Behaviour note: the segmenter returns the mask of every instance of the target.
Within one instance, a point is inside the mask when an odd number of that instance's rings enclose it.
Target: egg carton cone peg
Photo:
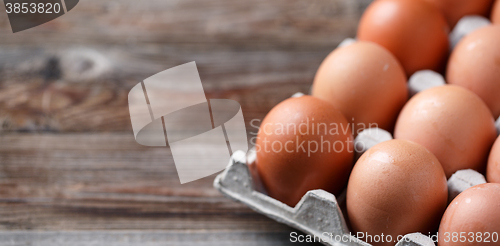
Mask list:
[[[358,41],[354,38],[347,38],[343,40],[337,47],[338,48],[340,48],[348,46],[357,42]]]
[[[356,137],[354,141],[355,151],[355,155],[354,157],[356,161],[370,148],[380,143],[391,140],[394,138],[388,131],[378,128],[368,128],[359,133]]]
[[[497,131],[497,135],[499,135],[500,133],[500,117],[496,120],[495,124]]]
[[[412,233],[404,236],[396,245],[397,246],[435,246],[435,245],[431,238],[420,233]]]
[[[477,185],[486,183],[485,177],[480,173],[474,170],[470,169],[466,169],[464,170],[460,170],[454,173],[447,182],[448,184],[448,203],[450,203],[454,198],[467,189]]]
[[[409,94],[411,98],[418,93],[431,88],[446,85],[445,78],[440,74],[431,70],[421,70],[414,73],[409,79],[408,84]]]
[[[452,31],[449,36],[450,44],[450,48],[453,50],[460,41],[462,39],[469,34],[480,28],[487,26],[491,24],[490,20],[482,16],[474,15],[465,16],[461,18],[455,27]]]
[[[299,92],[296,93],[291,96],[291,98],[295,98],[304,96],[306,94]]]

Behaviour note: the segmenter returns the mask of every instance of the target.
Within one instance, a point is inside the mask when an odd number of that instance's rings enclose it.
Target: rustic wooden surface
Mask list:
[[[204,231],[185,232],[169,231],[83,231],[61,232],[24,232],[20,231],[10,232],[0,232],[0,245],[19,246],[29,245],[46,246],[71,246],[94,245],[117,246],[134,246],[138,245],[159,246],[188,246],[192,245],[201,246],[282,246],[291,245],[285,239],[288,234],[281,232],[259,232],[237,231],[228,232],[212,231],[208,232]],[[292,245],[321,245],[310,243],[294,243]]]
[[[274,105],[298,91],[308,92],[317,67],[330,51],[345,38],[354,36],[358,19],[371,0],[258,0],[250,1],[152,0],[148,1],[120,0],[109,1],[83,0],[71,12],[49,23],[12,35],[6,15],[0,15],[0,230],[0,245],[29,245],[33,242],[49,245],[159,245],[288,245],[288,233],[292,230],[220,195],[212,186],[215,175],[181,186],[168,148],[152,148],[139,146],[133,139],[127,105],[127,92],[138,82],[164,69],[196,60],[208,98],[232,98],[241,103],[247,127],[252,119],[262,119]],[[6,10],[1,4],[0,13]]]

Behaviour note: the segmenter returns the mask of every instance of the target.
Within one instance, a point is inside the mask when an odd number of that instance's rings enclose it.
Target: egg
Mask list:
[[[352,121],[355,135],[366,128],[378,127],[392,132],[398,114],[408,98],[407,80],[403,69],[395,57],[388,51],[375,43],[365,42],[357,42],[348,46],[336,49],[324,60],[316,74],[312,89],[312,95],[327,101],[331,103],[344,114],[348,121]]]
[[[480,96],[488,106],[496,119],[500,114],[500,25],[491,25],[477,30],[462,39],[452,53],[449,62],[446,75],[448,83],[465,87]]]
[[[257,157],[256,162],[257,171],[269,196],[279,200],[290,206],[294,206],[308,190],[321,189],[337,195],[345,186],[353,164],[353,138],[349,124],[341,112],[328,102],[311,96],[303,96],[288,99],[275,106],[262,121],[257,137],[256,146]]]
[[[496,0],[494,5],[493,8],[491,15],[491,21],[495,24],[500,24],[500,0]]]
[[[500,241],[499,237],[500,231],[500,184],[486,183],[469,188],[457,196],[450,204],[442,218],[439,230],[439,237],[438,246],[445,246],[464,245],[462,246],[482,245],[486,246],[491,245],[499,245]]]
[[[447,20],[450,27],[454,27],[461,18],[468,15],[480,15],[486,17],[489,15],[493,0],[439,0],[425,0],[436,5],[444,14]]]
[[[432,152],[439,160],[442,165],[447,177],[462,169],[473,169],[484,172],[489,151],[496,137],[496,130],[493,117],[484,102],[476,95],[468,90],[458,86],[450,85],[445,86],[435,87],[416,94],[403,108],[396,123],[394,135],[396,139],[404,139],[413,141],[422,145]]]
[[[423,0],[377,0],[370,4],[361,19],[358,29],[357,36],[360,41],[371,41],[379,44],[387,49],[395,55],[402,65],[408,76],[419,70],[430,69],[438,72],[444,66],[448,54],[449,40],[448,42],[449,27],[445,18],[441,12],[435,5]]]
[[[490,152],[487,165],[487,170],[486,174],[487,178],[487,181],[493,183],[500,183],[500,136],[495,142]]]
[[[391,140],[377,144],[364,153],[356,163],[349,179],[346,198],[348,217],[354,231],[361,232],[371,235],[386,235],[384,242],[376,242],[377,239],[365,240],[375,246],[382,245],[394,246],[398,235],[417,232],[427,233],[438,228],[439,221],[446,207],[448,194],[447,181],[443,170],[437,158],[429,151],[420,145],[407,140]]]

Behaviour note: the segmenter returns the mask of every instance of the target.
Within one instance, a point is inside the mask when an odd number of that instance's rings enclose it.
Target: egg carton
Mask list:
[[[345,201],[345,192],[337,198],[332,194],[323,190],[312,190],[307,192],[295,207],[291,207],[267,195],[255,169],[256,152],[252,150],[247,154],[242,151],[236,151],[232,156],[226,169],[214,179],[214,187],[226,196],[246,205],[255,211],[272,219],[308,234],[322,244],[330,246],[368,246],[372,245],[357,238],[350,232],[339,204]],[[483,175],[473,170],[462,170],[455,173],[448,181],[448,185],[450,201],[456,196],[468,188],[486,182]],[[355,140],[355,144],[363,143],[364,148],[357,155],[359,156],[370,147],[380,142],[389,140],[386,131],[379,129],[367,129],[359,134]],[[420,233],[406,234],[395,246],[435,246],[431,238]]]
[[[253,149],[247,154],[242,151],[236,151],[232,156],[227,167],[214,181],[214,187],[227,197],[242,203],[259,213],[279,222],[301,231],[311,236],[324,245],[333,246],[370,246],[372,245],[357,238],[350,232],[339,204],[345,202],[345,191],[338,197],[324,190],[312,190],[307,192],[295,207],[291,207],[267,195],[255,169],[255,163],[256,155]],[[469,188],[486,182],[483,175],[473,170],[459,170],[448,179],[449,204],[460,193]],[[445,80],[442,75],[430,70],[423,70],[415,73],[408,79],[408,88],[410,97],[422,91],[433,87],[445,85]],[[356,138],[353,144],[357,145],[355,156],[355,161],[369,148],[381,142],[391,140],[393,135],[381,129],[373,128],[364,130]],[[488,20],[479,16],[466,16],[459,21],[450,36],[450,46],[452,50],[463,37],[477,29],[490,24]],[[412,233],[405,235],[395,246],[436,246],[431,238],[420,233]],[[337,47],[344,47],[356,42],[356,39],[348,38]],[[500,117],[496,122],[497,131],[500,135]],[[291,97],[299,97],[305,94],[297,93]]]
[[[291,207],[273,198],[268,196],[255,168],[256,154],[254,148],[246,154],[242,151],[237,151],[233,154],[227,167],[214,181],[214,187],[227,197],[242,203],[254,210],[278,222],[299,230],[311,236],[324,245],[333,246],[368,246],[372,245],[357,238],[350,232],[339,204],[345,202],[345,191],[338,197],[323,190],[312,190],[307,192],[295,207]],[[449,178],[448,182],[449,202],[466,189],[486,182],[483,175],[473,170],[468,169],[458,171]],[[368,149],[379,143],[393,139],[392,135],[383,129],[371,128],[360,132],[354,141],[356,151],[354,156],[355,161]],[[409,80],[408,87],[411,96],[421,91],[437,86],[445,85],[443,77],[438,73],[428,70],[416,72]],[[420,233],[412,233],[405,235],[395,246],[436,246],[431,238]],[[304,93],[296,93],[291,97],[302,97]],[[500,117],[496,122],[500,132]]]
[[[266,195],[265,189],[261,182],[255,169],[255,151],[251,150],[247,155],[242,151],[235,152],[231,158],[229,165],[224,172],[217,176],[214,182],[214,187],[228,197],[245,204],[254,210],[284,224],[288,225],[316,238],[325,245],[338,246],[371,245],[356,238],[349,231],[339,204],[345,202],[345,191],[338,197],[323,190],[313,190],[306,193],[295,207],[291,207]],[[449,202],[466,189],[486,182],[484,176],[476,171],[468,169],[458,171],[449,178],[448,182]],[[368,149],[379,143],[393,139],[392,135],[383,129],[375,128],[370,128],[359,133],[354,142],[356,152],[354,156],[355,161]],[[411,76],[408,82],[408,88],[410,96],[433,87],[445,85],[445,81],[442,75],[430,70],[421,70]],[[405,236],[396,246],[435,246],[434,242],[427,236],[419,233],[412,233]],[[497,131],[500,135],[500,116],[496,122]],[[340,45],[348,45],[355,41],[348,39]],[[302,97],[304,93],[296,93],[291,97]],[[331,238],[337,238],[346,239],[341,241],[331,240]]]

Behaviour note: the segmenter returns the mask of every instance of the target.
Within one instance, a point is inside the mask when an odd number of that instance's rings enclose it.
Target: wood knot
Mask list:
[[[63,78],[69,81],[83,81],[94,80],[98,79],[111,71],[111,63],[108,58],[101,53],[95,50],[87,48],[77,48],[79,49],[74,49],[63,52],[60,56],[60,64],[62,72]]]

